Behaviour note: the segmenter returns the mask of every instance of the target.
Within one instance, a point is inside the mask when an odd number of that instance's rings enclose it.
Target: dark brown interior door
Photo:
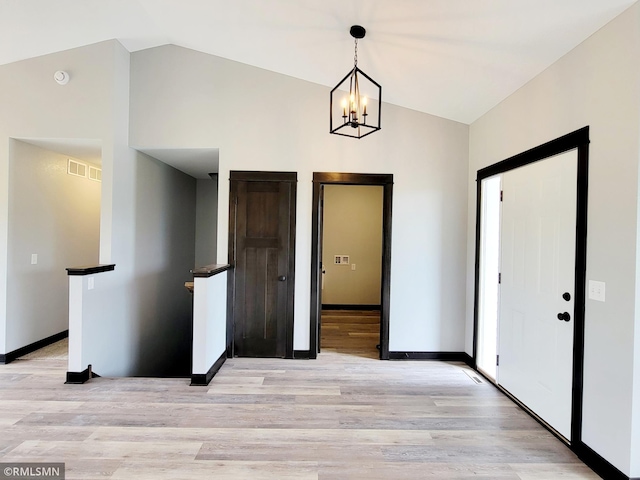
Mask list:
[[[273,173],[247,172],[232,172],[231,189],[235,206],[234,245],[235,284],[234,289],[234,353],[238,356],[261,357],[292,357],[294,254],[295,183],[289,180],[291,174],[283,174],[287,180],[278,180]]]

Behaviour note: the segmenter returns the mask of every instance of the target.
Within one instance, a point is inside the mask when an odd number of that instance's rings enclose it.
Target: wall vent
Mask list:
[[[91,166],[89,166],[89,173],[88,178],[91,180],[98,181],[96,182],[101,182],[102,176],[102,170],[98,168]]]
[[[68,174],[76,176],[85,177],[87,176],[87,165],[68,158]]]

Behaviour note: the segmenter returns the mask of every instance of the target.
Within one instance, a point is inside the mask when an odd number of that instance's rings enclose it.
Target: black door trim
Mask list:
[[[258,181],[263,182],[267,181],[280,182],[286,182],[297,183],[297,172],[250,171],[230,171],[230,181]]]
[[[321,312],[321,302],[319,289],[321,284],[321,261],[320,254],[322,238],[322,205],[320,201],[322,185],[374,185],[383,186],[383,245],[381,290],[380,359],[389,360],[389,318],[391,267],[391,238],[393,174],[369,174],[322,172],[313,172],[312,227],[311,287],[310,336],[310,358],[317,358],[319,344],[318,331]]]
[[[263,182],[267,181],[291,183],[290,210],[290,217],[289,258],[287,278],[287,300],[286,346],[285,358],[294,358],[293,339],[294,316],[295,278],[296,215],[297,193],[297,172],[243,171],[230,171],[228,245],[228,264],[235,266],[235,256],[236,252],[235,233],[236,222],[235,211],[235,197],[237,193],[237,181],[256,181]],[[229,270],[227,290],[227,357],[231,358],[235,355],[234,348],[235,320],[234,315],[235,291],[235,268]]]
[[[578,453],[585,446],[581,440],[582,422],[584,351],[585,298],[587,229],[588,160],[589,146],[589,125],[580,129],[522,153],[477,171],[475,274],[473,352],[473,366],[477,371],[478,315],[480,260],[481,192],[482,180],[546,158],[576,149],[578,154],[577,177],[577,195],[575,269],[574,337],[571,448]]]

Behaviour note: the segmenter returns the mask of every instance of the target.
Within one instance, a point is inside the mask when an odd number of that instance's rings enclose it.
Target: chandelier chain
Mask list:
[[[358,55],[358,40],[356,37],[355,41],[354,58],[354,66],[357,66],[358,58],[357,53]]]

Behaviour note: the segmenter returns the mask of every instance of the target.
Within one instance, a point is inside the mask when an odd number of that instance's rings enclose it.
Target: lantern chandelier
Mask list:
[[[358,40],[364,38],[366,31],[362,26],[355,25],[350,28],[350,34],[355,39],[354,58],[354,67],[330,92],[330,133],[355,138],[361,138],[380,130],[381,108],[381,93],[382,87],[364,72],[358,68]]]

